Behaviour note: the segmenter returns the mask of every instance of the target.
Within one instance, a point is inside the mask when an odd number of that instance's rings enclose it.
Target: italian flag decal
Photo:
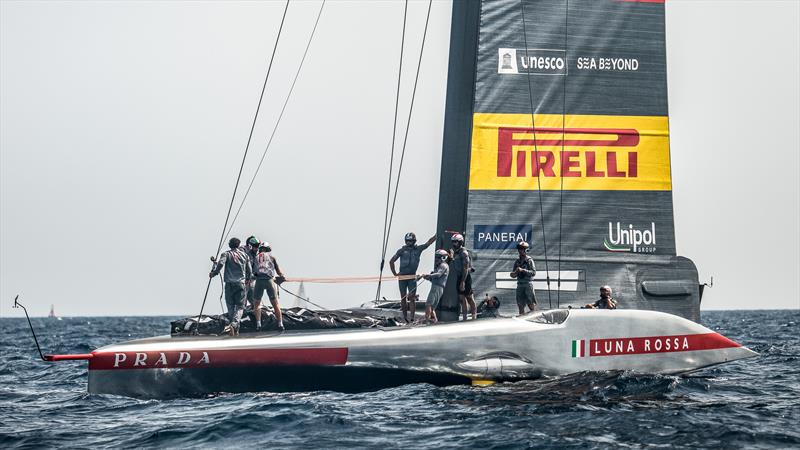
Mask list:
[[[586,340],[572,340],[572,358],[581,357],[585,357],[586,355],[585,346],[586,348]]]

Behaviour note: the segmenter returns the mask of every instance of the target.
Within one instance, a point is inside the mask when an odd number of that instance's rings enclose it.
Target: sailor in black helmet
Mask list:
[[[225,285],[224,289],[229,320],[230,324],[225,330],[232,335],[238,334],[240,321],[243,313],[245,298],[245,282],[252,277],[252,270],[251,263],[247,254],[240,246],[241,241],[235,237],[230,239],[229,244],[230,249],[222,254],[216,262],[213,270],[209,273],[209,277],[212,278],[219,274],[223,267],[225,271],[223,277]]]
[[[249,236],[246,241],[246,251],[250,259],[252,272],[255,273],[255,264],[259,249],[260,242],[259,239],[254,236]],[[254,293],[254,282],[251,278],[246,281],[246,299],[255,310]]]
[[[536,271],[533,259],[527,255],[529,248],[529,244],[524,241],[518,241],[517,248],[519,255],[519,259],[515,260],[513,269],[509,276],[517,279],[516,300],[520,316],[524,314],[526,305],[533,312],[537,303],[533,286],[533,281]]]
[[[430,238],[427,242],[421,245],[416,245],[416,235],[412,232],[405,234],[405,245],[398,250],[389,262],[390,268],[394,276],[400,276],[399,285],[401,300],[401,306],[404,319],[408,322],[407,311],[410,309],[411,320],[414,320],[417,296],[417,281],[415,277],[419,265],[421,253],[431,245],[436,239],[435,235]],[[395,262],[400,259],[400,265],[399,272],[395,266]]]
[[[472,282],[471,275],[472,269],[470,256],[468,252],[464,247],[464,237],[458,233],[451,236],[451,242],[453,250],[453,254],[452,269],[455,273],[457,277],[457,287],[462,313],[463,320],[467,320],[468,311],[471,315],[473,320],[477,318],[477,311],[475,302],[473,296]]]

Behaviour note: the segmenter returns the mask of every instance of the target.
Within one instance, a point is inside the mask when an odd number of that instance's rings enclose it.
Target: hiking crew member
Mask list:
[[[399,285],[401,300],[401,306],[404,319],[408,323],[407,312],[410,306],[411,320],[414,321],[416,306],[416,301],[418,298],[416,273],[419,265],[421,253],[431,245],[436,239],[435,235],[422,245],[416,245],[416,235],[412,232],[405,234],[405,245],[398,250],[389,262],[390,268],[394,276],[410,276],[410,279],[399,279]],[[395,266],[395,263],[399,258],[400,264],[399,273]]]
[[[240,322],[243,312],[245,300],[245,282],[252,277],[251,263],[247,254],[243,249],[239,248],[241,241],[237,238],[231,238],[229,242],[230,250],[221,254],[213,269],[208,276],[212,278],[219,274],[224,266],[224,272],[223,279],[228,318],[231,324],[226,327],[227,332],[232,335],[238,334]]]
[[[249,236],[246,241],[246,251],[250,259],[252,272],[255,274],[255,263],[259,248],[260,241],[254,236]],[[246,282],[246,298],[255,311],[256,308],[254,301],[254,284],[252,279],[248,279]]]
[[[434,265],[434,271],[429,274],[423,275],[421,277],[430,281],[431,287],[426,302],[426,312],[425,310],[426,319],[436,323],[438,320],[435,311],[442,296],[443,295],[449,272],[449,268],[447,261],[449,255],[447,251],[441,249],[436,251]]]
[[[276,260],[272,255],[269,243],[263,242],[259,247],[255,262],[253,265],[255,278],[254,295],[254,305],[257,329],[261,329],[261,311],[260,306],[265,290],[273,308],[277,323],[278,329],[281,331],[285,330],[282,318],[282,312],[278,300],[277,292],[278,288],[273,280],[277,273],[282,279],[284,276]]]
[[[609,285],[605,285],[600,288],[600,296],[602,297],[595,302],[591,304],[587,304],[584,308],[595,309],[616,309],[617,305],[615,301],[611,296],[612,290]]]
[[[517,279],[516,297],[516,301],[520,315],[524,314],[526,305],[533,312],[537,303],[533,286],[533,279],[536,273],[535,265],[532,258],[527,255],[529,248],[529,244],[524,241],[520,241],[516,244],[519,255],[519,259],[515,260],[513,269],[509,276]]]
[[[484,300],[483,299],[477,308],[479,318],[490,318],[499,317],[499,313],[500,301],[497,296],[493,296],[489,297],[488,293],[487,293]]]
[[[464,237],[460,234],[454,234],[451,238],[453,250],[453,257],[452,268],[457,276],[457,287],[462,313],[463,320],[467,320],[467,315],[470,311],[473,320],[477,318],[477,311],[473,296],[471,273],[472,270],[471,261],[468,251],[464,248]]]

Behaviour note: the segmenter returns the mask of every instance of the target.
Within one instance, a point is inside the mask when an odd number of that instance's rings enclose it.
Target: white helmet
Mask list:
[[[455,244],[456,243],[458,243],[463,246],[464,242],[464,238],[461,234],[455,233],[451,238],[451,242]]]

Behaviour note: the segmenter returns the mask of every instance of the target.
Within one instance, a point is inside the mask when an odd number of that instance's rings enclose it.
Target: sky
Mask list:
[[[199,310],[219,236],[283,10],[283,2],[119,2],[57,1],[29,2],[1,0],[0,5],[0,316],[20,316],[11,306],[17,293],[33,315],[45,315],[53,303],[59,315],[191,315]],[[800,1],[668,1],[666,7],[672,174],[678,254],[690,257],[698,266],[701,282],[714,277],[714,288],[704,295],[702,309],[799,308],[800,262]],[[307,58],[264,163],[232,234],[244,238],[252,233],[271,242],[276,256],[289,277],[377,276],[380,254],[403,2],[328,1]],[[422,240],[434,234],[436,224],[451,3],[434,1],[390,247],[401,246],[403,232],[414,229]],[[310,0],[291,3],[242,179],[249,182],[279,114],[321,3]],[[375,297],[375,283],[304,286],[312,300],[331,308],[356,305]],[[405,51],[417,55],[427,2],[411,1]],[[414,64],[408,62],[401,89],[400,111],[408,111]],[[214,282],[206,312],[219,313],[219,282]],[[395,285],[389,282],[382,295],[394,295]]]

